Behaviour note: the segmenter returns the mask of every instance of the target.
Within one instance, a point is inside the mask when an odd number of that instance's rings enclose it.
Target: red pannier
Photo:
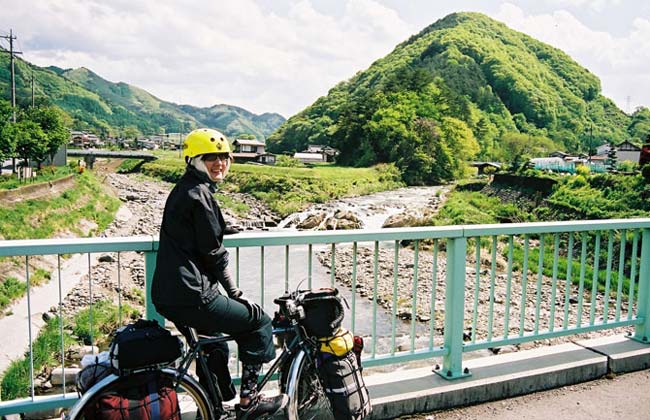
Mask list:
[[[85,419],[90,420],[180,420],[180,413],[178,400],[174,385],[170,378],[160,376],[157,372],[145,372],[121,377],[115,384],[110,393],[99,395],[94,402],[90,404],[84,412]]]

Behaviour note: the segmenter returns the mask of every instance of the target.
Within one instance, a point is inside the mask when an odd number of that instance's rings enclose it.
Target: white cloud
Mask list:
[[[601,12],[608,7],[620,5],[621,0],[549,0],[549,3],[562,7],[586,8],[592,10],[596,12]]]
[[[144,88],[162,99],[201,106],[225,103],[241,106],[256,112],[274,111],[289,116],[308,105],[339,81],[348,78],[386,53],[414,31],[394,11],[372,0],[347,0],[342,16],[337,18],[316,10],[308,0],[296,1],[284,15],[263,11],[255,0],[208,2],[201,0],[178,2],[170,0],[110,1],[55,0],[51,1],[24,0],[19,7],[5,8],[9,0],[0,0],[0,8],[8,10],[0,18],[0,28],[13,26],[22,43],[25,59],[42,66],[85,67],[112,81],[123,81]]]
[[[224,0],[216,2],[201,0],[36,0],[0,0],[0,30],[14,29],[25,59],[41,66],[87,67],[110,81],[123,81],[140,87],[165,100],[202,106],[224,103],[241,106],[254,112],[279,112],[288,117],[306,107],[340,81],[348,78],[390,52],[396,45],[423,28],[410,22],[425,19],[428,25],[448,12],[451,7],[428,2],[401,3],[387,0],[347,0],[334,4],[326,1],[306,0],[287,1],[281,11],[263,0]],[[605,94],[624,107],[626,95],[632,96],[632,103],[650,104],[650,90],[644,68],[650,60],[650,20],[638,17],[623,37],[589,28],[577,18],[580,9],[617,5],[619,0],[545,0],[549,4],[570,9],[534,15],[517,6],[505,2],[492,17],[565,51],[601,78]],[[484,12],[484,2],[476,2]],[[402,15],[410,15],[410,21],[405,21]]]
[[[620,108],[626,111],[633,111],[636,106],[650,104],[650,83],[646,63],[650,62],[650,20],[641,18],[635,19],[631,28],[624,36],[615,36],[607,32],[593,30],[584,24],[571,13],[565,10],[559,10],[549,14],[530,15],[517,6],[507,3],[502,5],[495,17],[513,28],[560,49],[568,54],[581,65],[593,72],[600,78],[604,95],[614,100]],[[573,0],[573,4],[580,3],[580,0]],[[628,95],[630,100],[628,110]]]

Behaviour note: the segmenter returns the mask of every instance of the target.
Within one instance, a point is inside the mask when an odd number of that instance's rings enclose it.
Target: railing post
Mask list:
[[[151,320],[157,320],[161,326],[165,326],[165,319],[159,314],[157,312],[151,298],[151,285],[156,265],[156,259],[157,251],[147,251],[144,253],[145,261],[145,318]]]
[[[642,243],[638,284],[637,318],[643,318],[643,323],[636,325],[634,339],[643,343],[650,344],[650,229],[646,228],[642,232]]]
[[[442,369],[433,370],[445,379],[457,379],[468,375],[469,371],[463,371],[462,366],[463,346],[464,302],[466,267],[466,253],[467,241],[465,237],[449,238],[447,242],[447,251],[445,297],[444,347],[447,353],[443,356]]]

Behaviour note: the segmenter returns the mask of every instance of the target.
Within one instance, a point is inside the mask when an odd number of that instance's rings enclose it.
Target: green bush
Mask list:
[[[647,164],[642,167],[641,172],[642,176],[646,183],[650,184],[650,164]]]
[[[304,167],[305,165],[298,159],[296,159],[290,156],[284,155],[279,155],[276,160],[276,166],[281,167]]]
[[[26,283],[22,282],[17,279],[13,277],[7,277],[0,285],[0,309],[3,309],[10,305],[14,300],[24,295],[26,291]]]
[[[124,159],[120,164],[116,170],[117,173],[128,173],[137,172],[143,163],[143,161],[139,159]]]

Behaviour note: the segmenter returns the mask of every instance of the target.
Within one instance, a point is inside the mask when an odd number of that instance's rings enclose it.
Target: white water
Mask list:
[[[363,228],[369,230],[380,229],[387,218],[407,210],[416,211],[421,210],[428,206],[432,198],[444,187],[436,186],[430,187],[410,187],[376,193],[364,196],[354,197],[337,200],[325,204],[315,205],[305,211],[293,214],[286,218],[279,224],[279,228],[284,228],[291,222],[297,219],[301,221],[312,214],[326,212],[329,216],[338,210],[351,211],[363,222]]]

